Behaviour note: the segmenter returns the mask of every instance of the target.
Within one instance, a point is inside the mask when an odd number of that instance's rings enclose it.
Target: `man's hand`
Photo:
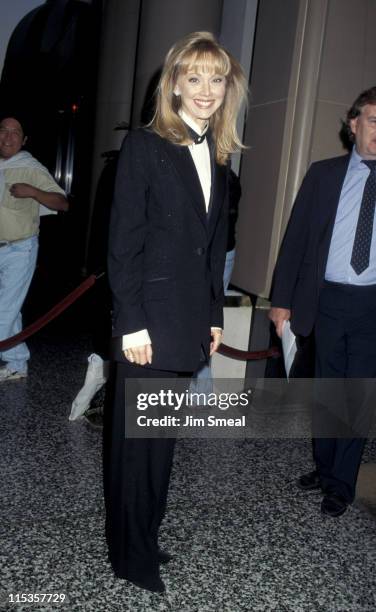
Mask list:
[[[11,185],[9,190],[12,196],[16,198],[35,198],[36,194],[36,189],[32,185],[25,183],[15,183]]]
[[[123,352],[126,359],[132,363],[139,365],[144,365],[148,363],[151,364],[152,362],[152,348],[151,344],[148,344],[140,346],[127,349]]]
[[[210,344],[210,356],[212,356],[218,349],[222,341],[223,330],[219,329],[212,328],[211,331],[212,342]]]
[[[269,319],[274,323],[276,330],[277,334],[281,339],[283,326],[284,322],[289,320],[292,312],[288,309],[275,307],[272,307],[269,312]]]

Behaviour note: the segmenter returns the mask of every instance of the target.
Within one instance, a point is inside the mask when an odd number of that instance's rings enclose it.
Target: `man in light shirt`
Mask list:
[[[21,309],[31,282],[37,260],[40,204],[55,211],[68,209],[68,203],[65,194],[44,167],[26,151],[20,151],[27,140],[21,124],[16,117],[4,117],[0,122],[0,340],[4,340],[22,331]],[[14,347],[0,352],[0,358],[5,364],[0,369],[0,382],[25,378],[27,374],[27,363],[30,356],[26,343],[21,343]]]
[[[364,379],[376,377],[376,243],[374,221],[376,194],[376,86],[358,96],[347,115],[347,130],[354,144],[351,154],[314,163],[307,173],[300,188],[276,265],[270,317],[276,327],[277,334],[281,336],[284,322],[290,319],[292,331],[297,335],[307,338],[314,329],[316,349],[315,375],[322,379]],[[344,436],[318,437],[313,440],[313,452],[317,469],[300,477],[297,483],[300,489],[307,491],[321,488],[324,495],[320,509],[324,514],[334,517],[342,515],[354,498],[356,481],[366,435],[364,430],[357,438]],[[358,395],[350,407],[357,419],[362,408],[362,397]],[[341,402],[339,423],[344,418],[345,406]]]

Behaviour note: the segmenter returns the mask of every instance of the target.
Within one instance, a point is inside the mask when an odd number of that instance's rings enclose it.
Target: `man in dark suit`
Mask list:
[[[347,115],[348,132],[355,144],[350,155],[314,162],[307,173],[300,188],[276,265],[270,316],[276,327],[277,334],[281,336],[284,322],[291,319],[291,328],[296,335],[308,337],[314,329],[316,349],[316,378],[361,379],[376,377],[376,244],[373,228],[376,196],[376,86],[359,95]],[[313,454],[317,469],[300,477],[296,484],[305,491],[321,488],[324,494],[321,506],[322,513],[331,516],[341,516],[354,498],[356,481],[365,439],[341,437],[319,438],[313,439]]]

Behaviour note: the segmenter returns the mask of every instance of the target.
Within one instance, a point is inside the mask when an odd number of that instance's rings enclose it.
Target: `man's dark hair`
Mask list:
[[[350,120],[354,119],[360,115],[363,107],[368,104],[376,105],[376,86],[373,87],[362,92],[357,98],[347,113],[346,122],[344,126],[347,132],[347,136],[351,142],[354,142],[354,135],[351,130],[350,125]]]
[[[16,111],[12,109],[0,109],[0,122],[8,118],[12,118],[17,120],[20,124],[22,128],[23,134],[25,136],[27,136],[29,131],[28,126],[28,122],[26,118],[23,113]]]

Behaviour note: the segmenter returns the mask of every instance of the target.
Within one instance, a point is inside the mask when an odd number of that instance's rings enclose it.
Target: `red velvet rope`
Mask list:
[[[86,279],[77,287],[57,304],[46,313],[34,322],[25,328],[19,333],[0,342],[0,351],[6,350],[15,346],[38,331],[48,323],[59,315],[65,310],[93,285],[98,278],[93,274]]]
[[[217,352],[226,357],[237,360],[246,361],[261,360],[269,358],[276,358],[280,356],[280,352],[277,347],[272,347],[268,350],[254,351],[246,351],[234,348],[222,343]]]
[[[25,328],[19,333],[0,342],[0,351],[10,349],[34,334],[47,324],[58,316],[80,297],[84,293],[93,286],[99,277],[93,274],[86,279],[76,288],[46,313],[34,322]],[[270,357],[275,358],[280,356],[280,352],[276,347],[272,347],[268,350],[258,351],[245,351],[228,346],[225,344],[221,344],[218,351],[222,355],[237,360],[247,361],[250,360],[262,360]]]

